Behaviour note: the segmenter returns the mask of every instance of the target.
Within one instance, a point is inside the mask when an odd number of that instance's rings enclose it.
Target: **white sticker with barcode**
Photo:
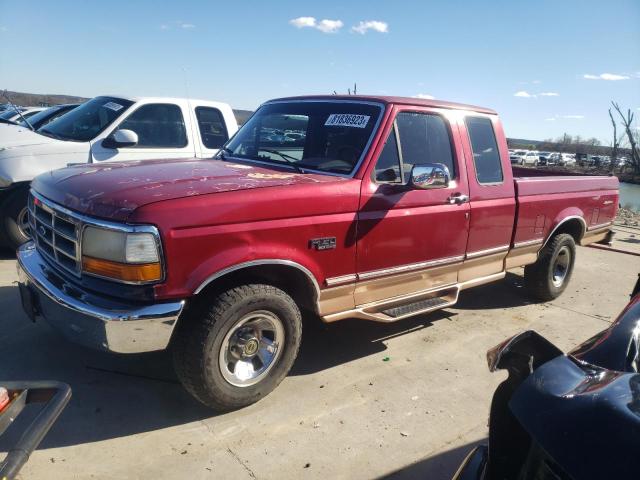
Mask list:
[[[367,126],[370,116],[357,114],[330,114],[325,123],[325,126],[336,126],[347,127],[364,128]]]
[[[111,101],[104,104],[103,107],[108,108],[116,112],[123,108],[123,106],[117,103]]]

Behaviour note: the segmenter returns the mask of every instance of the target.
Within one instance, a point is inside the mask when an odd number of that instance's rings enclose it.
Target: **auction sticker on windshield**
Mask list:
[[[370,116],[366,115],[354,114],[330,114],[325,123],[325,126],[340,126],[360,128],[364,128],[367,126]]]
[[[104,104],[103,107],[108,108],[116,112],[123,108],[123,106],[117,103],[113,102],[108,102]]]

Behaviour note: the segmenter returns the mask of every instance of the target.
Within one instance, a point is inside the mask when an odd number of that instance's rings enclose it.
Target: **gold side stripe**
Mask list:
[[[605,223],[589,226],[587,230],[590,231],[596,230],[602,228],[608,227],[609,226],[613,223],[611,222],[607,222]]]
[[[472,252],[466,253],[466,258],[469,259],[500,253],[508,251],[510,245],[504,245],[495,247],[488,249]]]
[[[329,287],[346,283],[352,283],[356,281],[357,279],[357,275],[355,274],[348,274],[350,275],[345,275],[336,277],[328,278],[325,281],[327,285]]]
[[[536,239],[520,242],[518,242],[514,244],[514,248],[520,248],[534,245],[541,244],[544,242],[544,238],[538,238],[540,239]]]

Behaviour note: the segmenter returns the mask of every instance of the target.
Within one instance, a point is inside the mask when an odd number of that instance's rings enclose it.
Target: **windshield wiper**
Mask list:
[[[234,152],[229,148],[227,147],[222,147],[219,151],[218,159],[219,158],[220,158],[224,160],[226,159],[225,153],[229,153],[229,154],[233,155]]]
[[[304,173],[303,169],[298,165],[298,160],[294,157],[275,150],[263,148],[262,147],[258,149],[258,152],[263,151],[274,154],[278,155],[289,165],[295,169],[298,173]],[[268,158],[272,161],[274,159]],[[283,163],[282,161],[277,163]]]
[[[21,110],[16,107],[10,99],[7,94],[7,90],[5,89],[2,94],[2,96],[6,99],[9,104],[16,112],[20,117],[25,124],[29,127],[31,131],[35,131],[35,129],[27,120],[22,114]],[[11,122],[14,123],[16,122]]]

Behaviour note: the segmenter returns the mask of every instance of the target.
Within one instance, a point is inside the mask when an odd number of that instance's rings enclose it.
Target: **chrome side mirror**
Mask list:
[[[445,188],[449,186],[450,178],[449,169],[443,164],[436,163],[432,164],[417,164],[413,166],[411,171],[410,186],[416,189],[430,189]]]

